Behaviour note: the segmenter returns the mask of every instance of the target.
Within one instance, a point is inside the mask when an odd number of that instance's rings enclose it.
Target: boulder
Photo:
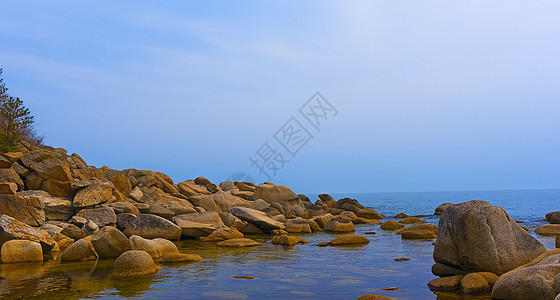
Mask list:
[[[344,233],[345,232],[354,232],[355,230],[354,224],[348,219],[342,218],[336,218],[327,222],[327,223],[324,228],[325,231],[336,232]]]
[[[7,157],[1,156],[0,157],[0,167],[1,169],[5,169],[10,168],[13,163],[13,162],[6,158]]]
[[[12,182],[0,182],[0,194],[17,195],[17,191],[18,189],[17,184]]]
[[[380,228],[384,230],[391,231],[400,229],[404,227],[404,225],[396,221],[392,220],[389,220],[382,224]]]
[[[137,235],[133,235],[129,237],[130,246],[130,250],[141,250],[147,252],[151,257],[155,259],[159,257],[158,251],[156,247],[154,245],[151,240],[147,239],[145,239]]]
[[[228,210],[228,212],[242,220],[258,225],[263,228],[267,233],[274,229],[284,229],[286,226],[282,223],[274,220],[270,218],[263,212],[248,208],[242,207],[233,207]]]
[[[400,219],[408,217],[408,215],[404,213],[400,213],[396,215],[395,214],[394,218],[400,218]]]
[[[64,226],[60,233],[61,233],[68,237],[72,239],[77,240],[84,238],[86,236],[83,230],[72,224],[66,224],[68,225]]]
[[[122,232],[115,228],[110,226],[106,226],[97,232],[92,236],[91,241],[99,257],[102,258],[118,257],[120,255],[124,252],[130,249],[130,243],[128,239]]]
[[[15,162],[11,165],[10,169],[14,170],[16,173],[22,177],[25,177],[28,173],[29,175],[29,169],[26,168],[19,164],[20,163]]]
[[[312,233],[312,232],[311,228],[308,222],[299,217],[293,219],[289,219],[285,221],[285,230],[290,233],[302,233],[300,232],[308,233]]]
[[[28,168],[32,170],[44,180],[52,178],[64,182],[72,180],[72,174],[67,161],[64,156],[55,152],[42,149],[34,150],[19,159]]]
[[[190,201],[172,196],[165,195],[157,199],[156,204],[161,206],[172,211],[176,215],[195,213],[198,212],[194,208],[193,204]]]
[[[517,268],[504,274],[498,278],[492,292],[493,299],[526,299],[530,300],[549,299],[553,299],[557,296],[559,287],[560,261],[560,249],[556,249],[546,252],[525,265]]]
[[[363,244],[367,244],[371,241],[367,238],[356,234],[349,234],[347,235],[341,236],[334,239],[329,242],[330,246],[348,245]]]
[[[245,191],[254,192],[255,190],[255,185],[251,182],[241,182],[235,181],[234,184],[238,190],[239,189],[241,191]]]
[[[401,233],[401,238],[404,239],[410,239],[415,240],[413,239],[431,240],[436,238],[437,236],[435,232],[428,230],[418,229],[416,230],[408,230]]]
[[[205,186],[201,186],[197,184],[193,181],[192,180],[188,180],[178,183],[176,186],[180,193],[189,198],[193,196],[200,195],[209,195],[211,194]]]
[[[5,214],[0,216],[0,245],[10,240],[28,240],[40,243],[44,253],[50,252],[56,245],[56,241],[51,237],[47,231],[37,228],[32,227],[17,220]]]
[[[228,191],[232,190],[237,189],[237,188],[233,182],[231,181],[224,181],[219,184],[219,186],[222,190],[227,192]]]
[[[40,199],[33,197],[23,197],[19,195],[0,194],[0,214],[5,214],[17,219],[18,220],[32,226],[41,226],[46,220],[44,209],[44,203]]]
[[[219,242],[225,240],[231,239],[242,238],[244,237],[244,234],[238,231],[237,229],[233,228],[223,227],[225,228],[220,228],[214,231],[209,235],[203,238],[202,241],[205,242]]]
[[[73,243],[64,250],[61,256],[61,261],[74,261],[93,260],[98,259],[94,251],[84,239],[80,239]]]
[[[357,298],[357,300],[391,300],[392,298],[380,295],[374,294],[365,294]]]
[[[454,204],[452,203],[444,203],[440,205],[435,209],[434,215],[440,215],[450,206]]]
[[[261,199],[256,199],[256,200],[248,202],[247,207],[257,210],[262,211],[267,208],[270,207],[270,204],[269,204],[265,201]]]
[[[308,240],[302,238],[297,236],[279,235],[281,236],[274,236],[272,239],[272,244],[279,245],[283,245],[290,246],[302,243],[308,243]]]
[[[40,189],[47,191],[51,195],[56,197],[60,197],[71,198],[74,196],[74,192],[71,188],[71,181],[60,181],[53,178],[49,178],[41,182]]]
[[[320,228],[324,229],[327,223],[331,220],[337,217],[329,213],[321,216],[311,218],[311,220],[315,221],[318,225]]]
[[[445,264],[469,272],[487,271],[499,275],[527,263],[546,251],[545,247],[521,228],[504,210],[485,201],[471,201],[452,205],[445,210],[441,217],[438,228],[438,236],[435,246],[433,256],[435,262]]]
[[[203,259],[199,255],[193,254],[176,253],[172,253],[164,256],[157,261],[160,263],[167,263],[188,262],[196,262],[201,260]]]
[[[544,236],[555,236],[559,234],[560,234],[560,224],[544,224],[546,225],[541,225],[536,228],[535,231],[536,234]]]
[[[65,221],[70,219],[75,213],[72,203],[71,199],[66,198],[52,197],[47,191],[39,190],[26,190],[24,191],[18,192],[18,195],[24,198],[27,202],[36,203],[42,203],[44,207],[43,209],[45,214],[46,220],[58,220]]]
[[[22,179],[17,173],[17,172],[12,169],[0,169],[0,182],[5,183],[12,183],[16,184],[17,188],[17,190],[21,190],[24,189],[24,183]]]
[[[182,236],[194,238],[201,237],[205,237],[209,235],[217,229],[214,225],[195,222],[180,219],[175,220],[175,224],[181,228]]]
[[[113,265],[113,277],[118,278],[131,278],[135,277],[148,276],[156,273],[160,269],[154,262],[151,256],[147,252],[140,250],[130,250],[121,254],[115,261]]]
[[[425,230],[430,231],[436,234],[437,234],[438,230],[438,227],[432,224],[426,223],[424,224],[418,224],[405,227],[400,229],[395,232],[398,234],[402,234],[407,231],[418,230]]]
[[[220,228],[225,226],[219,214],[213,211],[209,211],[205,212],[184,214],[173,217],[173,221],[175,222],[179,220],[183,220],[192,222],[212,225],[215,229]]]
[[[111,198],[113,189],[114,187],[112,183],[108,181],[94,180],[90,180],[91,184],[86,187],[79,190],[74,197],[73,206],[78,208],[90,206],[106,202]]]
[[[478,273],[470,273],[461,278],[459,290],[460,289],[461,293],[468,294],[473,294],[486,293],[491,291],[492,289],[485,277]]]
[[[149,214],[155,215],[166,219],[171,220],[174,215],[175,217],[175,212],[161,205],[153,203],[154,204],[150,204],[150,206],[147,212]]]
[[[43,255],[42,248],[40,244],[36,242],[27,240],[11,240],[2,244],[0,252],[0,259],[2,263],[12,263],[35,262],[43,262]]]
[[[545,217],[548,222],[552,224],[560,224],[560,211],[555,211],[553,212],[547,213]]]
[[[179,239],[182,231],[180,227],[168,220],[158,216],[149,214],[142,214],[128,221],[123,232],[126,236],[138,235],[144,238],[150,238]]]
[[[444,277],[434,279],[429,282],[428,285],[430,289],[430,290],[437,291],[454,291],[459,289],[461,281],[462,280],[464,276],[462,275],[456,275],[452,276]]]
[[[100,227],[108,226],[112,226],[116,224],[117,220],[116,215],[113,209],[109,207],[98,207],[100,208],[87,209],[83,209],[78,212],[77,216],[85,219],[90,220],[97,224]]]
[[[254,193],[253,198],[256,199],[262,199],[268,203],[271,204],[275,202],[278,202],[282,204],[290,200],[295,199],[300,199],[293,191],[286,187],[282,185],[277,185],[270,183],[264,183],[257,186]]]
[[[161,238],[157,238],[150,240],[152,244],[156,249],[158,254],[158,257],[163,257],[169,254],[178,253],[179,253],[177,246],[172,242],[169,240]]]
[[[236,239],[231,239],[222,241],[217,244],[217,246],[222,247],[249,247],[258,246],[262,244],[251,239],[245,238],[238,238]]]
[[[248,223],[240,230],[243,234],[250,235],[262,235],[266,234],[263,229],[259,226],[252,223]]]
[[[120,201],[122,202],[114,202],[109,205],[111,208],[122,211],[122,213],[128,213],[138,216],[140,213],[139,209],[133,204],[129,202],[124,202]]]

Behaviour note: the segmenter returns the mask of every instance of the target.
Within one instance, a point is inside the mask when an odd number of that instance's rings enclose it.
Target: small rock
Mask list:
[[[186,262],[196,262],[202,260],[202,259],[203,258],[198,255],[194,254],[174,253],[170,253],[162,257],[158,260],[158,262],[163,263],[167,263]]]
[[[366,294],[361,296],[356,300],[390,300],[393,299],[385,296],[384,296],[373,294]]]
[[[403,224],[393,220],[389,220],[382,224],[380,228],[384,230],[390,231],[397,230],[404,227],[404,225]]]
[[[238,279],[245,279],[247,280],[260,279],[252,276],[234,276],[231,278]]]
[[[336,232],[354,232],[355,230],[354,224],[349,219],[341,218],[336,218],[327,222],[325,226],[325,231]]]
[[[429,282],[428,285],[431,290],[438,291],[453,291],[458,289],[460,285],[461,279],[465,276],[461,275],[454,275],[456,276],[443,277],[434,279]]]
[[[290,246],[295,245],[301,243],[308,243],[308,240],[302,238],[297,236],[293,236],[284,235],[280,236],[274,236],[272,239],[272,244],[279,245],[286,245]]]
[[[328,243],[332,246],[344,245],[361,244],[367,244],[371,241],[365,237],[355,234],[348,234],[350,235],[346,235],[338,237],[332,240]]]
[[[546,224],[540,226],[535,229],[535,233],[536,233],[543,236],[555,236],[559,234],[560,234],[560,224]]]
[[[209,235],[209,236],[202,238],[203,243],[204,242],[217,242],[225,240],[239,238],[243,238],[244,236],[245,235],[237,230],[238,229],[225,227],[216,230]]]
[[[414,224],[427,223],[427,222],[422,220],[417,217],[408,217],[404,219],[399,221],[399,223],[404,224]]]
[[[75,261],[94,260],[98,258],[95,253],[88,243],[84,239],[80,239],[67,247],[63,252],[61,258],[62,261]]]
[[[316,245],[320,247],[325,247],[329,246],[329,243],[325,241],[321,242]]]
[[[440,215],[450,206],[454,204],[452,203],[444,203],[440,205],[435,209],[434,215]]]
[[[409,261],[412,259],[410,258],[403,257],[401,258],[395,258],[394,260],[399,262],[402,261]]]

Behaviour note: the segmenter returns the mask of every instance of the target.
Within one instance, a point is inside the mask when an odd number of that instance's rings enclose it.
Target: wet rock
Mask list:
[[[182,231],[180,227],[168,220],[158,216],[149,214],[142,214],[128,221],[123,232],[126,236],[138,235],[142,237],[151,239],[156,238],[172,239],[180,239]]]
[[[363,244],[367,244],[371,241],[367,238],[356,234],[348,234],[350,235],[346,235],[335,238],[336,239],[331,240],[329,244],[332,246],[345,245]]]
[[[155,273],[160,269],[154,262],[151,256],[147,252],[139,250],[129,250],[120,255],[115,261],[113,267],[113,273],[112,273],[115,278],[130,278],[134,277],[147,276]]]
[[[525,265],[503,274],[496,282],[492,292],[493,299],[529,299],[533,300],[546,299],[553,299],[557,296],[559,287],[557,278],[560,273],[560,249],[554,249],[543,254]]]
[[[373,294],[365,294],[361,296],[356,300],[390,300],[393,299],[385,296],[384,296]]]
[[[12,263],[35,262],[39,262],[43,261],[43,254],[41,245],[39,243],[27,240],[11,240],[2,244],[1,250],[0,257],[2,263]]]
[[[433,256],[436,263],[440,263],[459,268],[468,272],[488,271],[499,275],[527,263],[542,253],[546,252],[546,248],[526,232],[502,209],[484,201],[471,201],[453,205],[446,209],[439,222],[438,235]]]
[[[279,245],[285,245],[290,246],[295,245],[301,243],[308,243],[308,240],[302,238],[297,236],[294,236],[283,235],[279,236],[274,236],[272,239],[272,244]]]
[[[46,220],[44,209],[44,203],[40,199],[32,197],[24,197],[17,195],[0,194],[0,213],[8,215],[15,218],[20,221],[32,226],[41,226]]]
[[[427,222],[420,219],[416,217],[408,217],[404,219],[399,221],[398,222],[402,224],[414,224],[427,223]]]
[[[535,234],[536,233],[543,236],[555,236],[559,234],[560,234],[560,224],[544,224],[546,225],[542,225],[538,226],[535,230]]]
[[[420,230],[408,230],[401,233],[401,238],[404,239],[426,239],[430,240],[435,238],[438,236],[433,232],[434,231],[418,229]]]
[[[434,215],[440,215],[450,206],[454,204],[452,203],[444,203],[440,205],[435,209]]]
[[[438,278],[431,280],[428,284],[430,290],[437,291],[454,291],[459,289],[461,280],[465,276],[461,275],[454,275],[456,276],[451,276]]]
[[[216,230],[213,232],[208,236],[203,238],[202,241],[205,242],[217,242],[230,239],[243,238],[244,234],[238,231],[237,229],[224,227]]]
[[[122,232],[117,229],[113,227],[108,226],[101,229],[92,236],[91,241],[99,257],[102,258],[118,257],[120,255],[124,252],[130,249],[130,243],[128,239]]]
[[[307,233],[311,233],[312,231],[310,226],[307,221],[306,221],[299,217],[292,219],[290,219],[285,221],[285,230],[290,233],[300,233],[302,232]]]
[[[404,225],[396,221],[390,220],[389,220],[382,224],[380,228],[384,230],[391,231],[400,229],[404,227]]]
[[[85,219],[90,220],[97,224],[100,227],[109,226],[113,226],[117,223],[117,218],[115,213],[113,209],[109,207],[98,207],[100,208],[87,209],[83,209],[78,212],[77,216]]]
[[[7,215],[0,215],[0,245],[10,240],[28,240],[40,243],[44,253],[48,253],[54,248],[56,243],[54,239],[51,237],[47,231],[37,228],[32,227],[17,220]]]
[[[94,251],[84,239],[80,239],[68,246],[63,252],[61,256],[61,261],[76,261],[93,260],[98,259]]]
[[[325,247],[329,246],[329,243],[324,241],[322,242],[320,242],[316,245],[320,247]]]
[[[160,263],[167,263],[188,262],[196,262],[201,260],[203,259],[199,255],[193,254],[176,253],[172,253],[164,256],[157,261]]]
[[[491,291],[491,287],[483,276],[477,273],[469,273],[462,278],[460,284],[460,291],[465,294],[473,294],[486,293]]]
[[[395,214],[394,218],[404,218],[408,217],[408,215],[404,213],[400,213],[396,215]]]
[[[546,214],[545,218],[549,223],[554,224],[560,224],[560,211],[555,211]]]
[[[327,222],[324,229],[326,231],[343,233],[344,232],[354,232],[355,230],[354,224],[349,220],[344,218],[336,218]]]
[[[231,239],[223,241],[218,243],[217,246],[222,247],[249,247],[258,246],[262,244],[251,239],[244,238],[240,238],[238,239]]]
[[[284,229],[285,225],[282,223],[274,220],[270,218],[263,212],[248,208],[242,207],[232,207],[227,211],[242,220],[258,225],[264,229],[264,230],[269,232],[274,229]]]

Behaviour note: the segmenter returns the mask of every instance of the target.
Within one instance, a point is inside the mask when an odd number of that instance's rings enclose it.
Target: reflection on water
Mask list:
[[[160,264],[161,268],[154,277],[135,280],[113,280],[111,275],[113,260],[104,260],[84,262],[62,263],[55,257],[45,257],[45,262],[37,264],[0,264],[0,297],[12,298],[59,299],[141,297],[149,298],[241,299],[284,299],[290,297],[300,299],[354,299],[363,294],[372,293],[399,299],[490,299],[489,295],[464,296],[450,293],[431,293],[427,287],[427,282],[435,277],[431,273],[433,245],[431,241],[403,241],[396,233],[381,231],[378,224],[356,225],[357,233],[367,236],[371,241],[368,245],[349,247],[316,247],[318,242],[331,240],[338,235],[323,233],[303,235],[310,243],[288,247],[271,245],[269,236],[257,236],[252,238],[265,240],[264,244],[257,247],[234,249],[217,247],[215,243],[204,243],[193,240],[183,240],[176,243],[181,252],[198,254],[204,258],[198,263]],[[373,203],[369,206],[377,207],[380,212],[390,216],[400,212],[411,214],[430,214],[436,205],[416,205],[412,200],[401,202],[392,199],[387,207]],[[526,218],[520,209],[510,208],[517,218],[527,221],[526,225],[532,227],[537,226],[536,217],[545,214],[534,210],[526,212]],[[538,237],[549,248],[554,248],[554,237]],[[436,225],[439,218],[431,216],[425,219]],[[258,278],[251,280],[233,278],[237,276],[248,276]],[[410,261],[396,262],[394,258],[409,257]],[[436,199],[429,201],[441,203],[448,199]],[[378,232],[373,235],[364,235],[370,231]],[[382,290],[391,287],[399,288],[395,290]],[[365,203],[369,200],[357,198]]]

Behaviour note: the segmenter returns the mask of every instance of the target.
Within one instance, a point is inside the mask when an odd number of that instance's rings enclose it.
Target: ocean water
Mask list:
[[[176,242],[181,252],[200,254],[203,258],[202,262],[164,265],[155,276],[136,280],[116,280],[111,277],[112,260],[101,260],[94,262],[62,263],[52,258],[41,264],[0,264],[0,296],[7,298],[58,299],[135,298],[166,299],[355,299],[363,294],[372,293],[400,299],[490,299],[490,295],[464,296],[452,294],[434,294],[427,287],[427,282],[434,278],[431,272],[433,246],[431,241],[404,241],[394,233],[381,230],[378,224],[356,225],[356,233],[369,237],[371,242],[365,246],[342,247],[316,247],[317,243],[335,238],[336,234],[319,233],[301,236],[308,239],[309,243],[290,247],[271,245],[269,236],[254,236],[250,237],[263,242],[261,246],[243,249],[226,249],[217,247],[214,243],[205,243],[195,240],[183,240]],[[502,207],[516,220],[524,222],[524,226],[532,228],[545,223],[540,221],[547,212],[560,210],[560,189],[543,190],[466,191],[450,192],[331,194],[335,199],[350,197],[390,218],[400,212],[410,215],[424,214],[429,216],[422,219],[437,225],[439,217],[432,215],[437,205],[447,202],[457,203],[472,200],[485,200]],[[554,248],[554,238],[534,236],[550,249]],[[410,261],[397,262],[393,259],[406,256]],[[256,279],[238,279],[233,276],[250,276]],[[307,195],[312,199],[316,199],[316,195]]]

